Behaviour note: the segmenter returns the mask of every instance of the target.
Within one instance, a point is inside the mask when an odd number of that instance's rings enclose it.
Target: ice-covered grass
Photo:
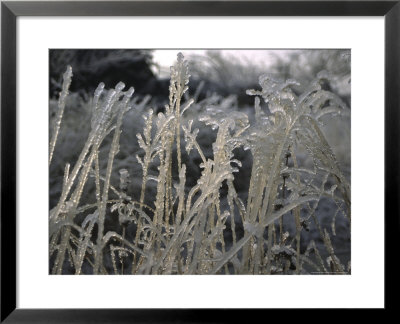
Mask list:
[[[337,234],[350,238],[351,201],[349,180],[326,137],[329,121],[349,115],[350,111],[338,96],[322,87],[330,76],[323,71],[298,94],[292,89],[300,85],[294,80],[282,80],[270,75],[262,75],[259,79],[260,89],[248,90],[247,94],[254,97],[254,114],[235,109],[235,97],[222,98],[214,94],[198,102],[195,92],[192,99],[188,94],[189,76],[188,62],[179,53],[177,61],[171,68],[169,99],[164,111],[157,114],[148,107],[148,100],[135,101],[133,88],[124,91],[125,85],[119,82],[114,89],[106,90],[102,83],[98,86],[90,103],[84,107],[91,114],[82,122],[88,130],[74,161],[65,161],[63,179],[58,192],[58,200],[49,212],[50,272],[54,274],[74,273],[79,274],[269,274],[350,273],[350,258],[342,259],[335,253],[341,246],[335,246]],[[52,154],[57,154],[57,134],[64,128],[77,126],[61,123],[72,72],[69,67],[64,78],[64,85],[55,114],[49,161],[52,168]],[[340,217],[346,225],[336,228]],[[133,136],[138,124],[142,129]],[[304,239],[309,230],[312,238]]]

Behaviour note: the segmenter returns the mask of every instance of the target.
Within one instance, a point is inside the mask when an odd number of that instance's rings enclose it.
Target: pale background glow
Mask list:
[[[18,17],[18,176],[17,259],[18,295],[17,306],[23,308],[128,308],[170,307],[185,308],[221,307],[225,308],[312,307],[383,307],[384,281],[383,231],[384,227],[384,23],[383,17],[296,18],[261,17],[245,18],[228,17],[220,18],[182,17],[174,18],[68,18]],[[48,276],[48,49],[52,48],[188,48],[193,49],[216,48],[352,48],[352,275],[348,276],[81,276]]]
[[[273,61],[273,55],[287,55],[287,52],[282,50],[273,50],[275,51],[257,49],[257,51],[253,50],[233,49],[227,50],[221,50],[221,55],[226,58],[233,57],[243,63],[250,62],[255,65],[262,67],[269,67]],[[153,67],[153,72],[162,77],[169,77],[169,68],[176,59],[177,51],[175,48],[170,50],[156,50],[152,53],[154,62],[160,66],[157,68]],[[205,56],[207,49],[183,49],[181,51],[185,58],[187,58],[191,55],[200,55]]]

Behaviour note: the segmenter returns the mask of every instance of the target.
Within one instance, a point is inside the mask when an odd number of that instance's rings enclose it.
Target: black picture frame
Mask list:
[[[17,38],[16,19],[20,16],[385,16],[385,206],[385,309],[392,309],[395,304],[395,299],[390,297],[398,283],[398,276],[391,265],[398,256],[395,237],[399,234],[399,211],[400,203],[399,186],[400,178],[399,174],[400,78],[400,0],[394,1],[133,1],[71,2],[49,1],[1,1],[1,8],[1,318],[1,322],[10,323],[109,323],[113,322],[122,323],[166,322],[181,323],[204,322],[223,322],[235,319],[241,310],[218,309],[212,311],[182,309],[178,310],[164,309],[96,309],[16,309],[16,214],[17,210],[16,199],[16,165],[17,161],[16,152],[16,42]],[[252,317],[266,310],[246,310]]]

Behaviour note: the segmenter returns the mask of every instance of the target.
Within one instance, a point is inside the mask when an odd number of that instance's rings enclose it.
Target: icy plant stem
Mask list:
[[[95,177],[96,195],[96,199],[98,207],[100,207],[101,196],[100,177],[100,171],[98,154],[98,150],[96,150],[95,155]]]
[[[272,249],[273,235],[274,225],[271,223],[268,227],[268,246],[267,255],[268,259],[266,267],[266,273],[269,274],[271,273],[272,257]]]
[[[55,274],[62,274],[63,265],[69,239],[71,232],[71,227],[69,226],[65,226],[63,232],[59,248],[53,268],[52,273]]]
[[[246,232],[243,238],[238,241],[229,251],[224,254],[220,261],[217,262],[210,272],[210,274],[215,274],[228,262],[236,255],[239,251],[248,241],[252,236],[250,232]]]
[[[147,179],[148,170],[148,166],[150,162],[150,155],[151,153],[146,152],[146,154],[144,160],[143,173],[141,190],[140,201],[140,211],[142,211],[142,207],[144,202],[146,185]],[[143,219],[139,218],[137,223],[137,227],[136,234],[134,242],[137,247],[139,240],[142,228],[142,220]],[[136,254],[134,254],[133,259],[133,265],[137,264],[136,263]],[[134,271],[134,266],[132,266],[132,271]]]
[[[176,121],[176,138],[177,152],[178,168],[178,172],[180,172],[181,166],[182,165],[181,158],[181,154],[180,135],[180,127],[181,129],[180,120],[180,110],[181,96],[178,96],[176,102],[176,107],[175,105],[176,111],[175,109]],[[181,87],[182,86],[178,85],[178,93],[181,93]]]
[[[270,197],[271,193],[276,192],[276,178],[279,177],[280,168],[282,153],[289,135],[289,129],[285,133],[284,139],[280,142],[276,150],[275,157],[272,163],[271,169],[267,169],[269,173],[267,176],[265,168],[261,178],[261,183],[265,183],[265,178],[267,178],[265,190],[261,189],[261,191],[264,191],[264,199],[262,199],[262,192],[257,194],[255,202],[252,201],[252,205],[248,209],[250,213],[249,221],[251,224],[255,224],[257,217],[258,213],[260,213],[259,220],[260,218],[260,224],[264,220],[268,218],[267,210],[272,210],[272,202],[275,197]],[[250,250],[250,245],[248,242],[244,250],[242,263],[242,267],[246,265]],[[260,184],[257,188],[259,192],[260,188],[265,188]],[[242,269],[246,271],[246,268]]]
[[[279,177],[280,170],[280,166],[282,161],[281,157],[282,157],[283,150],[286,145],[287,139],[289,135],[289,131],[286,131],[284,139],[280,144],[277,149],[275,158],[273,164],[272,170],[270,170],[269,178],[267,182],[267,185],[265,189],[264,198],[260,215],[260,220],[268,218],[267,211],[268,208],[271,209],[273,200],[270,195],[273,193],[277,192],[276,178]]]
[[[182,233],[185,234],[186,231],[188,227],[189,223],[197,212],[201,205],[206,199],[207,195],[203,192],[201,195],[196,201],[194,205],[187,214],[186,218],[183,221],[179,227],[178,225],[176,230],[175,230],[174,234],[171,239],[168,243],[164,250],[155,267],[156,271],[161,266],[164,261],[166,257],[170,252],[173,246],[179,242],[179,240],[182,236]],[[184,238],[186,236],[185,235],[183,235]]]
[[[53,155],[58,135],[63,115],[64,109],[65,109],[66,99],[68,95],[71,82],[73,74],[72,73],[72,67],[68,66],[66,71],[63,76],[63,80],[62,91],[61,91],[58,103],[58,109],[55,121],[52,139],[51,138],[49,149],[49,165],[50,165]]]
[[[266,180],[267,178],[267,169],[266,165],[259,165],[260,157],[255,157],[254,159],[251,176],[250,183],[246,212],[244,217],[245,221],[251,224],[255,223],[257,215],[261,207],[262,198]],[[241,265],[241,272],[247,272],[249,264],[248,263],[250,255],[250,245],[248,244],[243,248],[243,253]]]
[[[234,197],[236,196],[236,192],[232,180],[228,180],[228,203],[230,207],[231,227],[232,234],[233,240],[233,244],[237,243],[236,242],[236,236],[234,210]]]
[[[77,176],[85,158],[94,140],[95,134],[96,133],[91,133],[88,140],[87,140],[83,149],[79,156],[78,160],[73,169],[73,170],[68,178],[68,180],[66,184],[63,189],[60,199],[56,207],[50,214],[50,219],[56,220],[58,218],[60,211],[64,204],[71,189],[76,177]]]
[[[106,210],[106,206],[108,199],[108,193],[110,186],[110,182],[114,158],[118,151],[119,141],[121,130],[123,116],[126,111],[129,98],[133,95],[133,88],[129,89],[129,94],[125,95],[125,99],[120,108],[119,114],[117,120],[113,138],[111,146],[109,153],[107,166],[106,173],[103,190],[102,199],[100,204],[98,226],[97,246],[97,250],[94,268],[94,274],[98,274],[102,261],[103,240],[104,230],[104,225]]]
[[[192,259],[191,264],[189,268],[189,274],[191,274],[195,273],[197,266],[201,247],[202,243],[203,235],[206,222],[206,212],[207,211],[203,210],[198,214],[200,215],[199,224],[196,229],[194,235],[195,248]]]
[[[86,251],[88,247],[92,233],[93,228],[95,223],[96,222],[92,221],[89,224],[87,229],[78,247],[77,254],[77,259],[75,265],[75,274],[77,274],[77,275],[81,274],[81,270]]]
[[[72,221],[74,215],[73,213],[79,203],[81,195],[89,173],[90,168],[93,162],[93,160],[97,150],[96,146],[91,153],[82,170],[79,181],[76,188],[71,197],[71,202],[70,209],[67,213],[67,219]],[[66,226],[58,252],[55,264],[59,267],[63,265],[66,250],[69,240],[70,240],[71,230],[70,226]],[[56,268],[54,273],[61,274],[62,269]]]
[[[59,201],[56,207],[51,211],[50,216],[50,221],[55,221],[58,217],[62,207],[63,207],[69,193],[79,172],[86,157],[93,143],[97,143],[100,145],[102,136],[105,129],[107,129],[107,125],[111,122],[106,123],[101,119],[92,129],[85,144],[83,149],[80,154],[78,160],[75,165],[73,170],[68,178],[68,181],[64,187]],[[103,115],[110,110],[119,94],[119,92],[114,91],[109,94],[106,104],[103,109]],[[100,84],[96,92],[98,98],[102,90],[103,84]]]
[[[301,241],[300,243],[301,237],[301,232],[302,228],[300,222],[300,207],[295,207],[293,211],[295,220],[296,228],[296,245],[297,243],[296,250],[297,254],[296,261],[296,272],[298,275],[301,271],[300,258],[300,247]],[[298,170],[298,165],[296,156],[292,146],[290,146],[291,155],[293,160],[294,167]],[[300,177],[297,171],[296,174],[296,179],[299,186],[300,184]]]

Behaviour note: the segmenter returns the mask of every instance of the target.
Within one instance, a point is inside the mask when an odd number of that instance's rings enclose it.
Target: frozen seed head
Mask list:
[[[114,90],[110,90],[108,93],[108,95],[106,99],[106,104],[105,108],[106,107],[111,104],[111,103],[113,99],[116,94],[116,91]]]
[[[120,169],[119,172],[121,176],[121,177],[125,177],[129,176],[129,174],[127,170],[128,169]]]
[[[71,66],[67,66],[66,72],[63,75],[64,82],[65,81],[71,79],[72,75],[72,68]]]
[[[134,92],[135,91],[133,87],[131,87],[127,90],[126,95],[128,98],[132,97],[132,96]]]
[[[71,66],[67,66],[67,68],[64,74],[63,75],[63,79],[62,90],[60,93],[60,102],[64,102],[65,105],[65,99],[68,94],[68,90],[72,80],[72,68]]]
[[[177,55],[177,59],[179,63],[182,63],[184,59],[184,57],[182,53],[180,51]]]
[[[100,96],[100,95],[104,89],[105,85],[103,82],[101,82],[96,89],[94,94],[96,98],[97,97]]]
[[[127,188],[130,182],[129,179],[129,173],[127,169],[121,169],[119,170],[120,176],[120,189],[124,191],[128,189]]]
[[[115,90],[119,92],[120,91],[121,91],[125,88],[125,84],[123,82],[119,82],[115,87]]]

